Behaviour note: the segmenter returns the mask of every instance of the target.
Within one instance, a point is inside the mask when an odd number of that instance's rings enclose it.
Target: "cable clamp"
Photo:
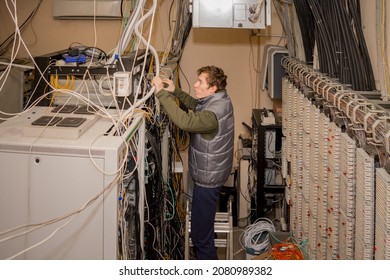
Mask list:
[[[297,63],[294,61],[291,66],[290,69],[290,73],[294,76],[296,76],[295,72],[296,66],[297,68]]]
[[[340,91],[336,89],[336,93],[334,94],[332,102],[335,107],[337,107],[338,96],[339,97],[341,95],[343,95],[343,91]]]
[[[368,120],[371,116],[373,120],[374,118],[375,120],[375,115],[378,119],[378,113],[383,113],[383,111],[377,110],[370,110],[369,113],[368,111],[364,117],[364,130],[368,133],[373,133],[372,129],[372,125],[371,124],[371,129],[369,129],[369,125]],[[373,104],[367,103],[367,107],[366,108],[371,105]]]
[[[348,118],[352,119],[352,116],[349,114],[351,113],[350,108],[352,104],[357,102],[356,99],[351,99],[347,104],[346,110],[346,114]]]
[[[338,98],[337,99],[337,104],[336,108],[337,107],[339,111],[343,111],[341,109],[340,102],[341,104],[341,99],[343,99],[343,98],[348,96],[350,94],[348,93],[347,93],[343,91],[342,92]]]
[[[292,66],[290,66],[294,63],[293,61],[290,57],[286,56],[285,56],[281,59],[285,59],[286,61],[286,68],[289,73],[290,74],[291,74],[291,70]]]
[[[313,84],[313,90],[315,90],[319,96],[320,95],[323,99],[324,97],[324,89],[328,87],[328,83],[326,78],[322,76],[322,77],[320,76],[318,81],[316,81],[316,84]]]
[[[288,69],[288,63],[289,65],[288,56],[282,56],[281,63],[282,66],[286,69]]]
[[[386,116],[381,116],[380,118],[375,121],[373,125],[372,124],[373,140],[377,143],[381,143],[381,138],[380,140],[377,134],[380,129],[378,128],[377,130],[377,126],[382,123],[384,130],[387,130],[388,126],[388,121],[390,121],[390,117]]]
[[[329,96],[328,98],[329,94],[329,90],[333,87],[332,86],[330,83],[326,82],[326,84],[324,88],[323,87],[323,92],[326,94],[323,94],[326,100],[329,101]]]
[[[291,66],[291,71],[290,71],[293,76],[296,76],[295,70],[297,66],[298,68],[298,62],[295,60],[294,60]]]
[[[310,83],[311,83],[310,79],[314,76],[313,73],[314,72],[308,72],[308,74],[304,77],[306,78],[305,83],[306,85],[310,87],[311,86]]]
[[[379,124],[383,121],[382,119],[378,119],[373,123],[372,128],[372,139],[374,142],[375,143],[379,144],[380,142],[380,141],[377,136],[376,127]]]
[[[354,96],[352,92],[344,92],[342,89],[342,94],[338,97],[337,102],[337,109],[338,107],[339,111],[342,111],[341,105],[341,101],[345,96],[345,98],[352,97]]]
[[[343,87],[341,85],[330,80],[328,80],[327,82],[329,86],[329,87],[326,91],[326,97],[327,101],[332,101],[330,96],[329,98],[329,96],[330,92],[328,92],[332,89],[336,91],[337,94],[337,91],[342,90],[343,90]]]
[[[365,101],[361,99],[352,99],[351,101],[347,103],[347,116],[353,120],[353,122],[357,123],[356,116],[356,109],[357,111],[360,107],[365,106]],[[350,110],[351,104],[352,106],[352,111]],[[354,105],[352,105],[353,102]]]
[[[356,101],[357,105],[356,103],[354,107],[353,106],[352,115],[352,119],[355,124],[359,124],[361,123],[357,120],[356,115],[357,117],[356,111],[361,107],[365,107],[367,103],[366,102],[364,99],[356,99],[353,101]]]
[[[385,146],[387,154],[390,154],[390,130],[386,133],[385,138]]]
[[[298,78],[299,78],[299,74],[297,73],[299,73],[297,69],[301,67],[301,65],[297,63],[296,64],[293,69],[293,74]]]
[[[303,82],[304,82],[303,73],[306,71],[304,67],[301,67],[303,68],[299,71],[298,75],[299,73],[298,78]]]
[[[317,81],[321,79],[321,78],[320,76],[316,76],[312,82],[310,86],[313,90],[315,90],[317,94],[319,94],[318,90],[318,86],[317,88],[314,87],[318,85]]]

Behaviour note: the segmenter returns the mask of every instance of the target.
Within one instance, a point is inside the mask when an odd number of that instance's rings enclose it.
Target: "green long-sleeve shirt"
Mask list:
[[[217,132],[218,128],[218,121],[216,115],[211,111],[201,111],[197,112],[195,111],[198,100],[194,98],[180,89],[175,89],[174,93],[170,93],[163,89],[156,94],[156,95],[168,116],[175,125],[180,128],[191,133],[195,133],[210,134],[209,137],[211,137]],[[175,97],[179,99],[185,107],[189,109],[188,112],[179,107],[176,102]]]

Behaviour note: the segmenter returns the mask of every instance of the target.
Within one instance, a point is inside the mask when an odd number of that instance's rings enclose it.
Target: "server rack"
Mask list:
[[[107,135],[113,125],[111,120],[90,115],[82,115],[86,120],[80,127],[37,126],[31,124],[45,116],[54,116],[51,107],[36,106],[32,110],[0,124],[0,184],[2,191],[0,198],[0,232],[4,233],[1,237],[8,240],[0,243],[0,259],[5,259],[25,251],[14,259],[70,260],[118,259],[119,252],[118,233],[120,214],[118,210],[120,181],[118,173],[126,154],[126,144],[124,140],[128,134],[121,136]],[[70,113],[59,113],[55,116],[65,119],[75,115],[75,111]],[[21,225],[29,225],[16,231],[15,228]],[[144,166],[142,159],[138,166]],[[134,128],[129,128],[129,132]],[[141,196],[140,201],[144,201]]]
[[[253,109],[252,114],[252,143],[251,160],[256,176],[256,195],[255,202],[256,206],[254,215],[251,216],[257,219],[265,216],[267,201],[266,194],[283,194],[285,190],[285,184],[283,180],[276,182],[276,175],[275,166],[279,165],[276,161],[281,160],[282,136],[282,125],[277,123],[268,123],[267,121],[273,113],[271,110],[263,109]]]

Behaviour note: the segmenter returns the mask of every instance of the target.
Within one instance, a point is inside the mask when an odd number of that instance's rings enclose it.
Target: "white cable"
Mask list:
[[[36,69],[33,66],[20,64],[15,63],[11,63],[13,64],[6,62],[8,63],[4,62],[0,62],[0,65],[5,65],[7,66],[11,64],[11,66],[25,69]]]
[[[146,41],[143,37],[139,30],[140,25],[153,13],[154,16],[157,4],[157,0],[153,0],[153,4],[152,7],[137,23],[135,30],[136,35],[140,38],[143,43],[147,46],[146,53],[148,53],[148,49],[150,49],[151,53],[153,54],[156,65],[156,75],[160,74],[159,73],[160,64],[159,61],[159,57],[155,49],[150,45],[150,40],[152,28],[150,29],[149,40],[149,41]],[[122,120],[127,119],[129,115],[132,115],[133,111],[142,104],[148,99],[151,97],[155,90],[155,87],[152,87],[148,93],[139,100],[135,101],[134,105],[125,111],[120,118],[120,120]],[[145,64],[144,62],[142,73],[144,72]],[[139,83],[137,90],[137,93],[140,87]],[[152,22],[151,24],[151,28],[153,26]],[[152,21],[153,19],[155,17],[152,17]],[[146,55],[145,58],[146,60]]]
[[[112,175],[116,174],[122,169],[126,162],[127,155],[128,155],[128,143],[125,138],[126,136],[127,135],[123,135],[119,136],[122,137],[124,143],[127,147],[126,149],[126,153],[123,158],[125,159],[121,162],[121,163],[120,167],[116,170],[111,172],[104,171],[104,170],[100,168],[93,158],[91,151],[93,147],[94,142],[99,138],[103,136],[104,135],[99,135],[94,139],[93,139],[90,145],[88,152],[91,160],[93,164],[96,168],[98,170],[103,174],[108,175]],[[143,121],[142,115],[140,115],[132,121],[131,125],[128,129],[129,135],[128,135],[131,139],[134,135],[133,131],[138,130],[141,125],[142,125]]]
[[[79,209],[73,212],[67,214],[63,216],[56,218],[43,222],[33,224],[29,224],[23,225],[0,232],[0,236],[1,235],[15,231],[24,228],[33,227],[33,228],[17,234],[5,238],[0,241],[0,243],[4,242],[17,237],[31,232],[43,227],[68,218],[71,217],[73,218],[52,232],[53,233],[43,240],[16,254],[7,259],[12,259],[42,244],[51,238],[57,232],[72,221],[77,215],[86,209],[91,205],[103,194],[114,186],[117,181],[118,181],[119,177],[115,177],[113,181],[100,192],[90,199]]]
[[[260,13],[263,7],[262,7],[264,3],[264,0],[258,0],[258,2],[254,4],[253,4],[251,8],[254,9],[253,14],[252,12],[248,19],[250,21],[253,23],[255,23],[261,20],[260,15]]]
[[[142,1],[138,1],[137,6],[130,19],[130,22],[128,22],[119,40],[117,45],[114,50],[114,55],[107,61],[107,65],[111,65],[117,57],[116,58],[117,55],[121,64],[122,62],[120,58],[130,41],[131,36],[129,35],[133,33],[133,32],[136,21],[138,19],[143,7],[145,3],[145,0],[140,0]],[[124,70],[124,67],[122,63],[122,67]]]
[[[247,226],[243,233],[243,245],[247,252],[253,255],[259,254],[263,252],[269,248],[270,244],[269,233],[276,231],[272,221],[267,218],[260,218],[254,222],[256,223]]]
[[[23,250],[8,258],[5,260],[10,260],[15,258],[20,255],[29,251],[32,249],[37,247],[44,243],[54,236],[57,232],[66,226],[72,221],[73,221],[76,216],[73,216],[70,220],[65,223],[52,232],[48,237],[33,245]]]
[[[6,1],[6,5],[8,10],[11,17],[15,23],[15,28],[13,44],[11,54],[10,62],[3,73],[1,74],[0,79],[4,81],[0,87],[0,92],[1,92],[3,88],[11,70],[14,59],[15,60],[20,47],[21,41],[21,36],[20,29],[19,29],[17,16],[16,1],[11,1],[13,4],[14,8],[14,12],[15,14],[13,15],[11,10],[8,4],[8,1]]]

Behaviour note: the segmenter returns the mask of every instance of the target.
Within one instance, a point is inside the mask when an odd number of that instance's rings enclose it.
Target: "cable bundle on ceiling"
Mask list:
[[[305,39],[305,52],[307,56],[314,52],[316,46],[318,55],[318,69],[332,78],[338,79],[340,83],[350,86],[353,90],[362,91],[370,91],[375,90],[375,82],[372,68],[361,25],[360,5],[358,0],[346,0],[342,1],[336,0],[323,1],[315,0],[294,0],[302,32],[302,37],[305,38],[304,32],[309,30],[309,38]],[[311,26],[314,26],[315,47],[312,44],[311,37]],[[313,20],[311,21],[310,10],[312,15]],[[307,57],[307,62],[312,61]]]
[[[295,7],[302,35],[302,39],[303,43],[306,61],[308,63],[313,63],[313,52],[315,43],[314,30],[314,18],[310,8],[306,0],[295,0],[294,3],[295,3],[294,7]]]

